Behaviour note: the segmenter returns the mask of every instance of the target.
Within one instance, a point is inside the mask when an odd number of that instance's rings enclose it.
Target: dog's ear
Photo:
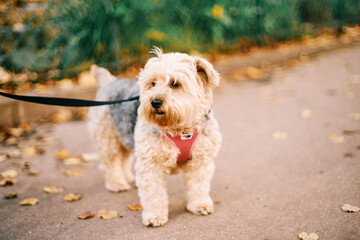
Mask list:
[[[204,59],[203,58],[195,57],[195,61],[197,72],[198,75],[203,82],[211,87],[218,87],[219,85],[220,78],[219,74],[213,67],[211,63]]]

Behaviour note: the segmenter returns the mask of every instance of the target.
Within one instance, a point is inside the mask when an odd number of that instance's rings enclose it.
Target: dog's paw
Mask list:
[[[198,215],[208,215],[214,212],[214,206],[212,201],[209,197],[209,199],[203,200],[198,200],[190,202],[187,205],[187,209],[191,212]]]
[[[131,189],[131,187],[128,183],[124,182],[108,181],[105,184],[105,188],[110,191],[113,192],[127,191],[127,190]]]
[[[162,216],[150,213],[144,213],[142,217],[142,222],[145,226],[152,227],[158,227],[162,226],[168,221],[168,217],[165,215],[166,216]]]

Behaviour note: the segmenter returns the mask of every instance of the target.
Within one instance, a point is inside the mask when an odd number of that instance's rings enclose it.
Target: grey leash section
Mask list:
[[[118,104],[120,103],[138,100],[139,96],[132,97],[127,99],[116,100],[110,101],[96,101],[77,99],[63,98],[51,97],[29,96],[21,95],[17,95],[1,92],[0,91],[0,95],[9,98],[21,101],[36,103],[41,104],[57,106],[76,107],[90,107],[106,105]]]

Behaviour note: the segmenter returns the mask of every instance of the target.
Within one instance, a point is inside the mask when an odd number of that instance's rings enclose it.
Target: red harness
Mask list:
[[[159,131],[161,135],[168,139],[172,144],[180,150],[180,154],[178,156],[177,160],[177,164],[179,165],[183,164],[192,158],[192,152],[196,142],[199,136],[203,129],[199,129],[201,130],[197,131],[192,134],[184,134],[173,136],[172,136],[168,133],[164,133],[160,131]]]

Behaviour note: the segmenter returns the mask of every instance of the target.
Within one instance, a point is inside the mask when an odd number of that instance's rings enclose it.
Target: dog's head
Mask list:
[[[163,54],[162,49],[156,48],[154,50],[155,57],[149,59],[139,76],[140,96],[140,106],[138,110],[139,115],[144,117],[151,124],[155,124],[160,127],[177,129],[185,127],[191,127],[197,122],[203,120],[205,116],[209,111],[211,107],[213,97],[212,88],[217,87],[220,79],[218,74],[210,63],[204,59],[180,53],[171,53]]]

